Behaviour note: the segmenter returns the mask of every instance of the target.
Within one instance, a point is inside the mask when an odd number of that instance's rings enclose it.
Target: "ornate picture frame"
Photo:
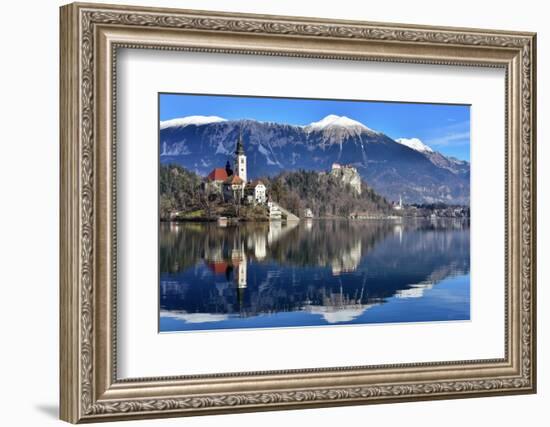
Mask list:
[[[536,392],[536,143],[536,35],[532,33],[361,22],[76,3],[61,7],[61,51],[60,110],[61,159],[60,250],[60,418],[71,423],[272,410],[528,393]],[[119,48],[164,50],[406,63],[496,67],[506,70],[505,102],[506,106],[505,201],[505,357],[500,359],[289,370],[128,379],[117,379],[117,311],[116,156],[116,61]]]

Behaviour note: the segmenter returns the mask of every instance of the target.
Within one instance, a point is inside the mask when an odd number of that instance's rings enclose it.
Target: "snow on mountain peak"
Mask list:
[[[420,139],[416,138],[399,138],[395,140],[395,141],[412,149],[421,152],[425,152],[432,153],[435,151],[434,150],[422,142]]]
[[[303,127],[315,130],[320,130],[328,128],[336,127],[351,128],[359,128],[371,131],[368,127],[361,123],[355,120],[349,118],[345,116],[341,116],[330,114],[325,117],[319,121],[310,123],[310,124]]]
[[[194,116],[190,116],[179,118],[172,119],[160,122],[160,129],[163,129],[171,127],[184,127],[188,125],[202,125],[211,123],[220,122],[226,121],[226,119],[216,116],[204,116],[196,115]]]

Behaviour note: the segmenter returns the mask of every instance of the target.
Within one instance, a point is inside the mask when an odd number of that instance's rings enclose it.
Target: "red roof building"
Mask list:
[[[225,184],[232,185],[241,185],[243,184],[243,180],[237,175],[232,175],[225,180]]]
[[[223,168],[214,168],[207,177],[210,181],[225,181],[228,177],[226,170]]]

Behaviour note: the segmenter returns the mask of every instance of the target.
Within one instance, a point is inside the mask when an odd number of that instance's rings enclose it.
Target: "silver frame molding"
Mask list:
[[[377,403],[528,393],[536,392],[536,188],[535,151],[536,35],[532,33],[362,22],[76,3],[61,7],[60,118],[61,157],[60,246],[60,418],[71,423],[161,417]],[[380,61],[504,68],[507,80],[503,93],[506,103],[505,227],[505,357],[501,359],[376,366],[363,366],[155,378],[117,379],[116,358],[116,61],[118,48],[153,49],[367,61]]]

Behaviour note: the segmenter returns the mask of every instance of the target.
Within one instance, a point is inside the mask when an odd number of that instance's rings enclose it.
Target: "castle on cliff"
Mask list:
[[[344,165],[337,163],[333,163],[331,168],[330,175],[335,177],[341,180],[344,184],[348,184],[357,194],[361,194],[361,179],[359,174],[356,168],[352,166],[348,165]]]

